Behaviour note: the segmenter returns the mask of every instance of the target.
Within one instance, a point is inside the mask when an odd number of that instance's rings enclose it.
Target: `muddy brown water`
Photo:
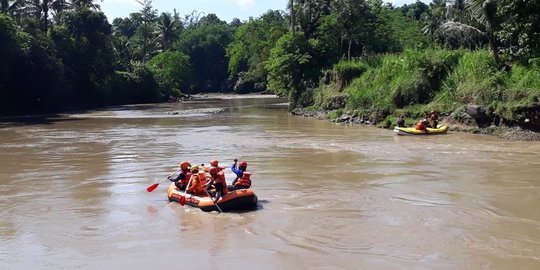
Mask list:
[[[183,103],[129,106],[22,121],[4,120],[0,125],[0,269],[346,269],[540,269],[540,142],[510,142],[486,136],[451,132],[446,135],[422,137],[397,137],[390,130],[356,126],[339,126],[327,121],[289,116],[284,100],[273,98],[196,100]],[[246,160],[253,175],[253,188],[260,200],[258,210],[241,213],[209,213],[166,201],[166,181],[150,194],[145,189],[174,171],[182,159],[197,164],[216,159],[229,168],[234,158]],[[227,182],[232,180],[232,171],[226,169]]]

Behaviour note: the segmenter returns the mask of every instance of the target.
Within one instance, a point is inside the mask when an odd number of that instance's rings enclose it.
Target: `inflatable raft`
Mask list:
[[[217,204],[221,210],[225,212],[230,211],[250,210],[255,209],[258,201],[256,194],[251,189],[242,189],[230,191],[227,195],[223,195],[215,204],[213,200],[216,198],[205,196],[199,196],[187,193],[182,190],[180,190],[172,183],[169,187],[167,192],[169,201],[172,201],[180,203],[180,199],[184,201],[183,197],[185,197],[185,204],[190,206],[199,208],[203,211],[209,212],[212,211],[219,211]]]
[[[446,125],[440,125],[436,128],[427,128],[427,132],[425,131],[416,130],[415,127],[411,127],[407,128],[403,127],[396,127],[394,128],[394,132],[398,135],[431,135],[444,134],[448,131],[448,126]]]

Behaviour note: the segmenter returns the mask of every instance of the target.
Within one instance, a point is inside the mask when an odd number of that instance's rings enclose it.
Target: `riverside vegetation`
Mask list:
[[[314,106],[294,111],[298,114],[309,115],[332,119],[337,122],[375,124],[387,128],[395,126],[397,117],[404,114],[409,126],[413,125],[429,111],[434,110],[441,112],[444,120],[457,130],[496,135],[510,139],[527,140],[539,140],[538,134],[529,131],[540,131],[540,69],[537,63],[526,65],[515,63],[512,67],[498,68],[488,50],[457,50],[431,49],[420,51],[407,50],[400,55],[383,55],[355,61],[345,61],[335,65],[333,69],[328,71],[321,86],[314,91]]]
[[[291,112],[306,115],[320,114],[339,122],[371,123],[384,127],[392,127],[398,115],[404,114],[410,124],[432,109],[437,109],[454,128],[511,137],[518,133],[520,139],[536,139],[540,130],[540,15],[540,1],[510,0],[434,0],[428,4],[421,2],[395,7],[380,0],[290,0],[285,11],[271,10],[257,18],[242,21],[235,19],[228,23],[211,14],[204,15],[195,11],[181,17],[177,11],[157,13],[150,0],[141,0],[141,10],[123,18],[116,18],[110,23],[95,1],[32,1],[6,0],[0,2],[0,114],[40,113],[89,108],[111,105],[175,100],[186,95],[211,92],[242,93],[267,91],[289,98]]]

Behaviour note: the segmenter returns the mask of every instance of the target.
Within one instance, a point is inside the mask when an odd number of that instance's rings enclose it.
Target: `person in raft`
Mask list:
[[[224,170],[220,170],[218,167],[212,167],[210,168],[209,173],[211,177],[210,182],[208,188],[210,189],[214,189],[216,198],[218,199],[223,195],[227,194],[228,192],[227,186],[225,178]]]
[[[436,110],[432,110],[429,115],[429,118],[431,123],[430,123],[432,128],[437,128],[438,124],[438,114]]]
[[[224,167],[219,166],[219,161],[217,160],[212,160],[209,162],[210,166],[211,167],[204,167],[205,172],[210,172],[210,169],[215,167],[216,169],[217,167],[218,171],[221,171],[225,169]]]
[[[415,128],[417,130],[423,131],[427,133],[427,124],[428,122],[426,118],[420,120],[419,121],[416,125]]]
[[[405,120],[403,115],[400,115],[397,121],[397,126],[400,127],[405,127]]]
[[[242,161],[238,162],[238,160],[234,158],[234,163],[231,168],[232,171],[236,174],[236,178],[232,183],[234,189],[245,189],[250,188],[251,184],[251,180],[250,179],[251,173],[247,171],[246,172],[247,167],[247,163],[246,161]]]
[[[191,176],[191,172],[190,169],[191,165],[188,161],[184,161],[179,164],[180,169],[180,173],[175,177],[171,176],[168,177],[168,180],[174,182],[176,187],[181,190],[185,190]]]
[[[206,181],[205,177],[203,177],[205,172],[199,173],[199,167],[196,165],[193,166],[191,166],[191,177],[189,187],[187,187],[186,192],[200,196],[202,196],[207,195],[205,187]]]

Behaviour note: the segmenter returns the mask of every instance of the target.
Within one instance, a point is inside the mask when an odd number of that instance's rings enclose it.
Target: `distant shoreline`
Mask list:
[[[193,99],[238,99],[257,98],[280,98],[279,96],[274,94],[260,93],[241,94],[219,93],[200,93],[202,94],[197,94],[191,95],[192,100]]]

